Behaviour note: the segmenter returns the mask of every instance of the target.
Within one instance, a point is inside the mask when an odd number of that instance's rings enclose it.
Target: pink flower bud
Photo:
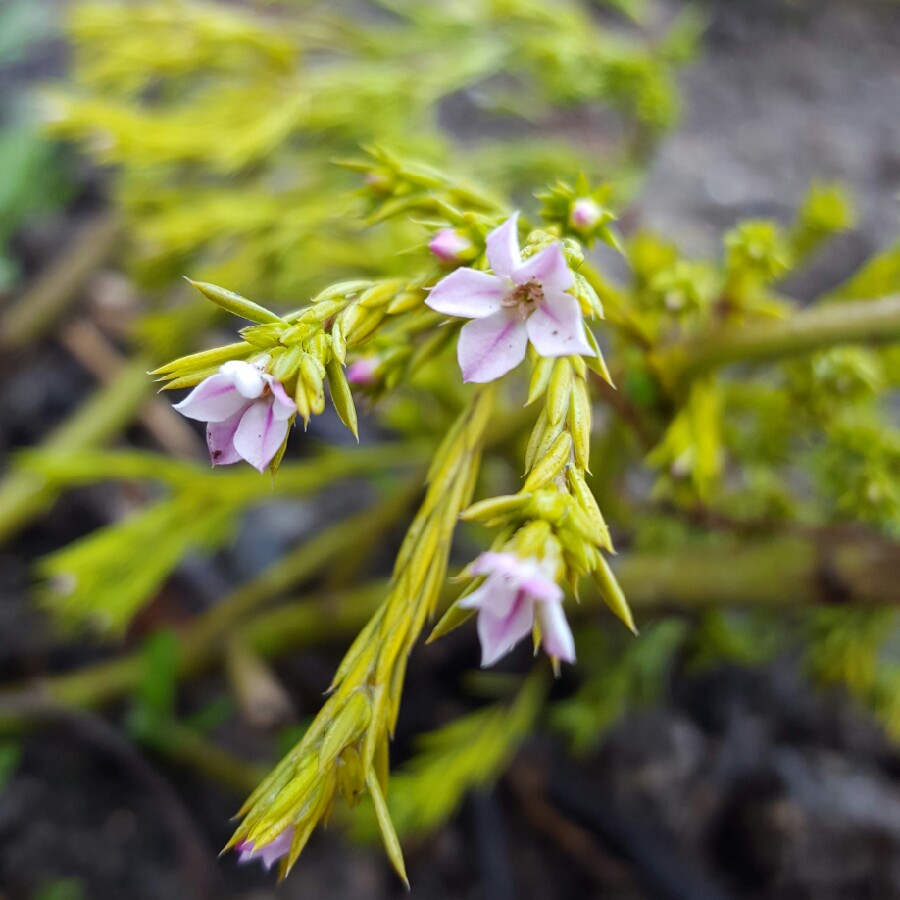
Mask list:
[[[575,201],[571,208],[569,219],[570,225],[574,228],[582,230],[587,230],[593,228],[598,222],[602,215],[602,209],[595,201],[589,198],[580,198]]]
[[[436,257],[443,262],[450,263],[458,263],[464,261],[469,255],[473,248],[470,240],[455,229],[449,228],[440,230],[429,243],[429,248]]]
[[[376,356],[368,356],[357,359],[347,368],[346,375],[348,382],[359,385],[368,385],[373,383],[375,379],[375,375],[380,361]]]
[[[261,861],[266,870],[270,870],[276,862],[288,853],[290,849],[294,831],[293,827],[289,826],[266,845],[257,848],[252,841],[243,841],[237,844],[235,848],[239,855],[238,863],[243,864],[256,860]]]

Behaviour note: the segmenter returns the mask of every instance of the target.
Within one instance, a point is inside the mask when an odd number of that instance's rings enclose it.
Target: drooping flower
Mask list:
[[[288,827],[269,843],[257,849],[251,841],[242,841],[234,847],[239,854],[238,863],[243,864],[256,860],[261,861],[266,870],[270,870],[276,862],[289,852],[293,836],[293,827]]]
[[[437,232],[428,245],[432,253],[441,261],[447,263],[457,263],[472,258],[474,249],[471,241],[457,230],[452,228],[446,228]]]
[[[580,198],[575,200],[572,206],[569,218],[570,224],[575,228],[581,230],[587,230],[593,228],[599,221],[603,212],[601,208],[597,202],[590,198]]]
[[[263,370],[262,365],[234,360],[222,364],[218,374],[207,377],[182,401],[174,406],[183,416],[207,423],[207,441],[213,466],[233,464],[243,459],[262,472],[272,461],[287,435],[296,406],[281,384]]]
[[[459,606],[478,610],[477,629],[482,651],[482,667],[491,666],[510,651],[521,640],[531,633],[536,617],[540,630],[542,647],[548,655],[570,663],[575,661],[574,639],[562,607],[563,592],[555,581],[547,563],[534,559],[523,559],[512,553],[487,552],[478,557],[470,568],[471,574],[488,576],[482,585],[460,601]]]
[[[486,254],[493,273],[466,268],[457,269],[433,287],[426,301],[427,306],[441,313],[474,320],[461,329],[458,345],[458,359],[465,381],[481,383],[492,381],[508,372],[524,359],[529,339],[541,356],[552,357],[574,354],[595,355],[587,339],[581,309],[577,299],[569,291],[575,281],[560,244],[554,243],[523,262],[518,242],[517,213],[487,236]]]

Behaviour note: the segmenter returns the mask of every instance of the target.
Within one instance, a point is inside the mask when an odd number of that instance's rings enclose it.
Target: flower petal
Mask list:
[[[289,426],[287,419],[279,419],[275,414],[271,399],[260,400],[253,403],[243,415],[234,436],[234,447],[241,457],[262,473],[270,463],[288,434]]]
[[[495,575],[490,576],[480,587],[460,600],[458,605],[462,608],[466,608],[482,610],[495,618],[503,618],[510,613],[520,592],[518,581],[508,576]]]
[[[376,356],[366,356],[358,359],[351,363],[347,369],[346,374],[347,381],[352,384],[367,385],[374,382],[380,359]]]
[[[595,356],[593,348],[588,343],[581,309],[576,298],[568,294],[555,295],[545,295],[544,301],[529,317],[526,323],[528,337],[540,355],[546,357],[555,357],[575,354],[590,356]]]
[[[293,399],[289,397],[281,383],[277,381],[271,376],[265,376],[270,388],[273,404],[273,408],[275,419],[281,421],[288,420],[297,410],[296,404]]]
[[[518,237],[518,211],[503,224],[488,234],[486,241],[486,254],[491,268],[496,275],[508,277],[522,265]]]
[[[289,852],[293,837],[294,828],[290,825],[268,844],[257,849],[251,841],[244,841],[236,845],[239,856],[238,862],[242,864],[258,859],[262,862],[266,870],[270,870],[278,860]]]
[[[207,423],[207,443],[210,454],[211,460],[213,466],[234,464],[240,461],[241,457],[234,446],[234,436],[242,417],[243,411],[220,423]]]
[[[443,262],[452,263],[458,263],[466,257],[470,259],[474,256],[472,243],[466,236],[453,228],[446,228],[437,232],[428,245],[432,253]]]
[[[522,561],[515,553],[487,551],[479,555],[469,568],[471,574],[479,576],[494,573],[506,574],[518,576],[522,575]],[[526,574],[531,574],[529,569]]]
[[[501,279],[494,275],[469,268],[460,268],[440,280],[430,291],[425,301],[426,305],[438,312],[461,318],[484,318],[500,310],[502,301],[507,291],[508,285]]]
[[[539,623],[541,634],[541,645],[547,654],[568,663],[575,663],[575,648],[573,635],[560,602],[543,602],[535,604],[535,615]]]
[[[457,354],[464,381],[479,383],[489,382],[505,374],[516,366],[524,359],[527,346],[527,334],[525,325],[514,312],[504,310],[486,318],[473,321],[462,327],[458,341]]]
[[[223,364],[220,368],[220,373],[231,377],[238,392],[247,399],[257,399],[262,393],[267,379],[258,366],[241,360],[232,360]]]
[[[482,667],[491,666],[510,651],[515,645],[532,631],[534,615],[534,603],[521,591],[517,597],[508,615],[501,617],[494,616],[486,610],[481,610],[478,615],[477,630],[482,649]]]
[[[561,601],[564,595],[562,590],[558,584],[553,580],[541,574],[533,574],[523,579],[520,583],[521,589],[527,592],[534,600],[548,602],[556,602]]]
[[[218,374],[208,377],[195,387],[187,397],[173,407],[183,415],[191,419],[208,422],[222,422],[234,415],[247,405],[248,401],[236,389],[233,378],[226,374]]]
[[[544,290],[545,296],[565,292],[574,285],[574,277],[560,245],[554,244],[537,253],[519,266],[511,275],[514,282],[521,285],[532,281],[540,283]]]

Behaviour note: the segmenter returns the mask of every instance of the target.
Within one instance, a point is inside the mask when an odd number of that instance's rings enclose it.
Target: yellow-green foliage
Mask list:
[[[75,3],[67,24],[75,47],[74,83],[48,91],[49,125],[56,135],[78,141],[99,162],[114,166],[117,197],[128,214],[137,271],[144,282],[165,288],[182,273],[289,303],[341,272],[392,272],[400,268],[394,250],[409,240],[354,227],[346,189],[352,182],[333,160],[373,141],[463,170],[466,165],[504,186],[532,184],[538,160],[592,173],[621,160],[621,146],[604,155],[563,133],[547,140],[543,124],[560,105],[614,104],[643,133],[654,133],[671,121],[676,104],[671,75],[694,31],[692,18],[678,24],[671,38],[681,51],[648,45],[638,28],[598,24],[584,3],[567,0],[548,5],[544,0],[375,3],[367,10],[350,3],[268,4],[243,8],[185,0]],[[444,99],[458,96],[483,122],[476,143],[460,147],[442,125]],[[512,123],[521,134],[513,144],[505,139]],[[409,236],[405,223],[393,224],[393,231]]]
[[[34,452],[23,458],[24,468],[52,482],[59,481],[72,485],[118,479],[165,485],[164,492],[148,505],[110,526],[99,529],[41,560],[37,572],[46,580],[42,593],[43,602],[69,630],[88,627],[107,637],[120,637],[133,618],[188,553],[197,550],[209,552],[226,542],[241,517],[250,507],[270,501],[256,473],[246,469],[219,473],[201,465],[168,461],[163,466],[152,454],[83,452],[75,456]],[[349,456],[321,454],[309,462],[285,465],[278,476],[281,496],[305,496],[319,490],[331,480],[366,475],[416,461],[416,450],[409,448],[371,448]]]
[[[491,784],[500,776],[519,746],[533,731],[547,691],[546,677],[538,670],[527,679],[512,702],[492,704],[461,716],[444,726],[417,738],[415,756],[392,775],[388,805],[399,836],[403,839],[423,839],[455,814],[462,800],[469,791]],[[377,836],[374,817],[354,816],[351,835],[363,840],[370,840]]]

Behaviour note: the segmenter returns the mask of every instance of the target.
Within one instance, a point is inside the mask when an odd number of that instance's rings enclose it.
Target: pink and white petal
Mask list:
[[[541,635],[541,645],[547,654],[568,663],[574,663],[576,658],[574,638],[563,609],[562,602],[542,602],[535,604],[535,615],[539,623]]]
[[[232,360],[223,364],[220,368],[220,373],[231,377],[237,390],[241,395],[250,400],[258,398],[262,394],[266,381],[266,377],[256,365],[240,360]]]
[[[234,436],[234,447],[240,456],[262,473],[271,462],[287,435],[289,428],[289,421],[275,417],[272,401],[258,400],[249,407],[242,417]]]
[[[261,861],[266,869],[270,870],[277,861],[289,852],[293,836],[293,827],[289,827],[283,831],[270,843],[257,849],[252,842],[246,841],[236,844],[236,849],[239,853],[238,863],[242,864],[257,859]]]
[[[468,569],[474,575],[486,575],[497,572],[501,574],[520,575],[522,571],[523,561],[516,555],[511,553],[487,551],[479,555]]]
[[[368,385],[374,382],[379,363],[378,357],[372,356],[368,356],[359,358],[349,365],[346,372],[347,381],[351,384]]]
[[[487,318],[471,321],[461,329],[457,349],[457,355],[464,382],[483,383],[493,381],[517,366],[525,357],[528,338],[524,322],[518,318],[516,312],[503,310]]]
[[[235,414],[243,407],[247,405],[247,401],[236,389],[230,376],[218,374],[207,378],[194,388],[188,396],[173,408],[188,418],[200,421],[221,422]]]
[[[594,350],[588,342],[582,312],[574,295],[564,294],[545,296],[544,302],[530,315],[526,323],[528,337],[540,355],[546,357],[574,355],[594,356]]]
[[[473,609],[480,610],[489,600],[489,590],[486,582],[470,593],[458,600],[458,606],[465,609]]]
[[[509,614],[503,617],[497,617],[483,609],[478,613],[477,630],[482,649],[482,667],[489,667],[513,649],[514,646],[532,631],[534,615],[534,605],[524,594],[520,592]]]
[[[227,465],[239,462],[241,458],[234,446],[234,436],[243,415],[243,411],[220,423],[207,423],[207,443],[211,460],[212,466]]]
[[[277,420],[287,420],[296,412],[297,408],[293,399],[289,397],[282,384],[274,379],[272,376],[266,376],[270,387],[273,403],[274,415]]]
[[[556,602],[561,601],[564,595],[563,591],[555,581],[540,574],[535,574],[523,579],[520,583],[521,589],[530,595],[534,600],[548,602]]]
[[[509,614],[519,594],[519,585],[516,579],[491,574],[483,584],[459,601],[459,606],[463,608],[483,610],[490,615],[496,618],[502,618]]]
[[[496,275],[510,277],[521,265],[521,257],[518,238],[518,219],[519,213],[515,212],[507,221],[488,234],[486,241],[486,254],[491,268]]]
[[[443,278],[431,289],[425,301],[426,305],[438,312],[455,317],[480,319],[492,315],[501,309],[502,302],[508,290],[508,284],[502,279],[492,274],[468,268],[460,268]]]
[[[562,249],[559,244],[553,244],[539,252],[524,262],[513,272],[511,277],[516,284],[525,284],[532,281],[542,284],[545,295],[559,294],[571,288],[574,283],[574,277]]]

